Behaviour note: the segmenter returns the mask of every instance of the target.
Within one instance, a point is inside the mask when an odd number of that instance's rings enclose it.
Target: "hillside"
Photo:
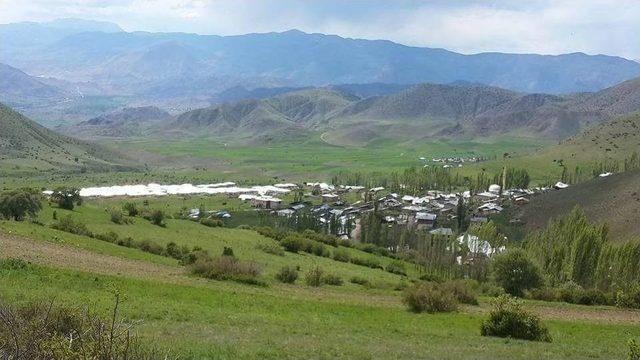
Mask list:
[[[59,127],[57,130],[63,133],[80,138],[111,137],[125,137],[141,135],[151,126],[163,122],[171,117],[170,113],[153,106],[144,106],[146,107],[124,108],[74,125],[63,127]]]
[[[81,167],[94,168],[108,168],[128,162],[123,156],[105,148],[58,134],[39,125],[3,104],[0,104],[0,168],[15,170],[28,170],[77,169]]]
[[[569,188],[558,191],[554,191],[532,198],[531,202],[523,207],[518,217],[524,221],[527,230],[538,230],[544,227],[549,220],[569,213],[572,208],[577,205],[581,206],[590,220],[596,222],[606,222],[610,227],[610,238],[615,241],[620,241],[640,238],[640,228],[637,222],[640,212],[640,171],[636,170],[612,175],[605,178],[597,178],[587,182],[571,186]]]
[[[13,106],[19,104],[28,103],[32,105],[50,104],[48,103],[63,101],[66,95],[64,91],[54,86],[47,84],[42,80],[27,74],[18,69],[4,64],[0,64],[0,101]]]

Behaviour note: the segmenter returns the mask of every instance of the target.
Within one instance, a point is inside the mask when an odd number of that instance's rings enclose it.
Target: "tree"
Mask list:
[[[79,189],[73,188],[67,188],[63,187],[55,190],[51,196],[52,200],[54,200],[60,208],[69,210],[73,210],[74,204],[81,205],[82,201]]]
[[[507,293],[516,296],[522,296],[524,290],[535,288],[541,285],[543,282],[540,270],[536,264],[532,261],[524,250],[520,249],[513,249],[495,256],[492,262],[492,273],[497,283],[501,285]]]
[[[21,190],[17,190],[6,192],[0,195],[0,217],[11,219],[18,221],[23,220],[27,215],[33,217],[42,209],[41,197],[35,190],[23,189]]]

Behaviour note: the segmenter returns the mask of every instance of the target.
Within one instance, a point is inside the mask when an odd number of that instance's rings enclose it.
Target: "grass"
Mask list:
[[[59,302],[85,304],[106,313],[110,305],[112,288],[116,288],[126,296],[121,311],[126,318],[143,321],[138,329],[143,338],[158,342],[189,359],[216,358],[224,359],[241,358],[299,358],[320,359],[333,358],[368,359],[374,358],[479,359],[603,359],[622,358],[626,352],[624,345],[628,336],[640,336],[640,329],[630,323],[614,324],[604,322],[553,320],[548,322],[554,342],[549,344],[481,337],[478,329],[485,312],[470,311],[448,314],[412,314],[396,304],[378,303],[360,304],[350,298],[365,297],[366,293],[355,294],[341,302],[316,297],[314,292],[323,292],[325,288],[295,292],[275,288],[259,289],[240,285],[228,288],[209,283],[201,286],[171,284],[150,280],[138,280],[33,266],[24,270],[0,270],[0,279],[3,285],[0,295],[6,300],[24,302],[31,299],[54,298]]]

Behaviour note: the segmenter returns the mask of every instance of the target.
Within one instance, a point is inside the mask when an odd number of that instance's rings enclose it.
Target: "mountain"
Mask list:
[[[337,145],[364,145],[377,139],[393,139],[406,141],[442,137],[472,138],[510,133],[561,140],[579,133],[582,129],[608,121],[618,114],[640,111],[640,103],[635,102],[640,96],[639,80],[632,80],[590,95],[586,93],[559,96],[546,94],[524,94],[485,85],[453,85],[419,84],[389,95],[363,98],[346,91],[341,91],[336,87],[316,88],[289,92],[260,100],[245,100],[240,102],[224,104],[185,113],[165,127],[225,137],[251,139],[257,136],[287,129],[286,133],[303,134],[292,129],[322,132],[323,141]]]
[[[33,74],[62,78],[74,82],[91,82],[123,95],[148,96],[159,92],[149,90],[162,88],[161,95],[174,99],[193,86],[194,91],[186,92],[188,97],[210,97],[229,88],[240,85],[253,88],[268,87],[301,87],[369,83],[407,84],[428,83],[445,84],[457,82],[479,83],[527,93],[541,92],[554,94],[576,92],[597,91],[640,75],[640,64],[618,57],[599,55],[593,56],[580,53],[555,55],[485,53],[465,55],[441,49],[411,47],[383,40],[350,39],[334,35],[310,34],[295,30],[285,32],[223,36],[174,33],[122,32],[111,26],[67,26],[62,31],[49,24],[0,24],[1,61]],[[28,38],[31,29],[39,31],[50,29],[52,35]],[[169,84],[182,85],[173,91]]]
[[[64,91],[54,86],[50,85],[35,77],[29,75],[16,68],[4,64],[0,64],[0,101],[9,104],[13,106],[26,103],[33,104],[37,103],[62,101],[66,96]]]
[[[20,169],[24,170],[29,169],[37,170],[50,169],[77,169],[81,167],[106,169],[118,167],[122,164],[132,163],[121,155],[104,147],[95,145],[59,134],[43,127],[25,117],[4,104],[0,104],[0,168],[15,170]]]
[[[114,137],[124,137],[140,135],[148,128],[168,119],[172,116],[169,113],[154,106],[143,106],[145,107],[123,108],[77,124],[57,128],[57,130],[65,134],[79,138]]]

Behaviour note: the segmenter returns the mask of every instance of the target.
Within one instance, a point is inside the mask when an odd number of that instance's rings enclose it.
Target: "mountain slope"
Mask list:
[[[571,186],[560,191],[555,191],[532,198],[531,202],[523,207],[519,216],[525,223],[525,227],[529,230],[538,230],[544,227],[549,220],[569,213],[574,206],[580,205],[590,220],[594,222],[605,222],[609,225],[611,238],[616,241],[635,239],[640,238],[640,228],[636,222],[640,214],[640,171],[631,171],[626,173],[615,174],[605,178],[597,178],[587,182]]]
[[[596,91],[640,75],[640,64],[630,60],[602,55],[592,56],[579,53],[554,56],[490,53],[464,55],[441,49],[411,47],[391,42],[343,38],[335,35],[309,34],[294,30],[280,33],[251,34],[234,36],[207,36],[175,33],[113,32],[90,30],[78,33],[74,28],[67,36],[45,37],[37,42],[27,39],[23,42],[7,41],[0,51],[0,60],[31,73],[57,77],[63,76],[70,81],[91,81],[124,92],[143,93],[158,82],[189,80],[197,82],[210,77],[234,78],[227,88],[251,78],[256,86],[324,86],[329,84],[368,83],[376,82],[401,84],[432,83],[475,82],[523,92],[563,93],[585,91]],[[0,39],[24,36],[14,30],[16,24],[0,25]],[[211,90],[201,89],[199,95],[212,95]]]
[[[73,125],[56,129],[65,134],[83,139],[99,137],[124,137],[140,135],[148,128],[169,119],[171,115],[165,111],[153,106],[144,106],[146,107],[125,108]]]
[[[39,125],[4,105],[0,103],[0,167],[11,166],[19,168],[54,169],[87,167],[92,168],[108,168],[128,162],[123,156],[105,148],[58,134]]]
[[[0,64],[0,101],[13,105],[27,102],[34,103],[38,103],[56,101],[61,101],[66,95],[64,91],[54,86],[50,85],[35,77],[29,75],[16,68],[4,64]]]

